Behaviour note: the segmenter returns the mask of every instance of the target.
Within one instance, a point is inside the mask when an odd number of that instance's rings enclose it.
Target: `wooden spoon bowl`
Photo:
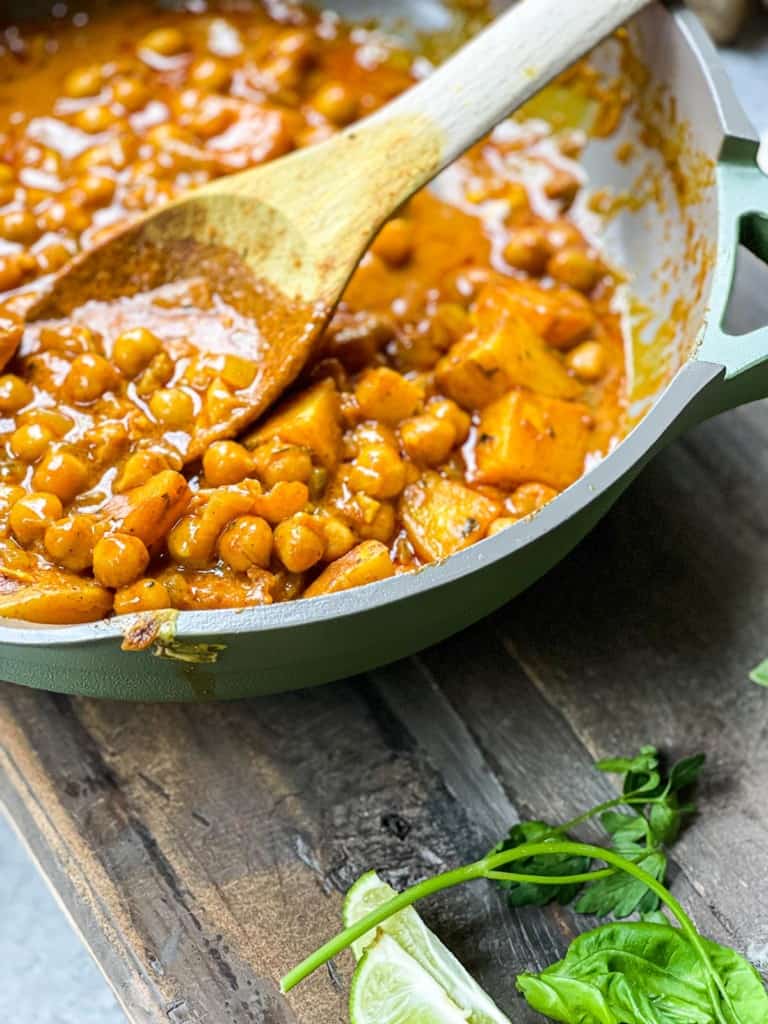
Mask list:
[[[362,255],[386,219],[412,194],[548,81],[648,3],[642,0],[523,0],[457,53],[436,72],[371,117],[321,144],[249,171],[222,178],[152,213],[72,261],[25,313],[28,321],[69,316],[86,298],[106,301],[152,289],[175,280],[202,274],[234,307],[252,319],[254,352],[260,368],[252,384],[238,395],[238,402],[225,417],[196,434],[186,453],[187,460],[197,458],[212,440],[234,435],[260,415],[298,375]]]

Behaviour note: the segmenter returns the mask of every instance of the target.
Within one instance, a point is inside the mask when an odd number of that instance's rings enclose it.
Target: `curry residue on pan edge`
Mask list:
[[[6,28],[0,47],[0,352],[6,362],[0,382],[0,615],[48,623],[83,622],[118,612],[241,607],[330,593],[392,576],[441,559],[530,515],[575,481],[622,433],[626,371],[614,276],[568,215],[583,180],[577,161],[583,140],[572,131],[552,132],[539,120],[507,122],[398,212],[365,256],[300,383],[254,423],[247,425],[249,389],[270,370],[270,339],[199,264],[187,278],[107,301],[84,290],[66,317],[25,325],[20,315],[29,295],[70,258],[147,209],[206,181],[311,144],[382,105],[417,79],[424,63],[376,33],[289,5],[270,8],[254,3],[251,8],[174,14],[139,5],[83,18]],[[236,420],[239,436],[218,437],[217,424]]]

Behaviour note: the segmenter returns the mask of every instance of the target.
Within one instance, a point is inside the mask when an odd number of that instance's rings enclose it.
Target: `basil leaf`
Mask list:
[[[723,1019],[732,1024],[764,1024],[768,1018],[768,995],[757,972],[737,953],[703,939],[715,971],[727,993],[734,1011],[720,1001],[719,1007],[713,1006],[707,968],[681,931],[667,924],[635,922],[604,925],[573,940],[564,959],[538,974],[520,974],[516,984],[531,1007],[561,1024],[716,1024]]]

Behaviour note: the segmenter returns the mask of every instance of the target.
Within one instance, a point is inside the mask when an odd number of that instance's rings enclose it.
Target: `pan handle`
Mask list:
[[[759,144],[751,140],[728,138],[718,168],[720,235],[710,320],[696,355],[698,360],[719,364],[726,370],[715,395],[714,413],[759,399],[768,397],[768,324],[741,336],[727,332],[723,323],[734,280],[738,247],[743,245],[768,266],[768,175],[762,171],[757,161]]]

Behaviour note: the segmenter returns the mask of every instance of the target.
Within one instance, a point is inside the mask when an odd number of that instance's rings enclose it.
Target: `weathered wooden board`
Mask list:
[[[654,741],[676,754],[702,748],[710,753],[701,816],[676,848],[675,887],[704,930],[756,955],[768,945],[768,906],[760,897],[768,868],[768,694],[747,681],[748,668],[768,652],[768,549],[763,496],[768,478],[768,416],[757,406],[705,425],[660,457],[589,539],[546,579],[484,623],[405,663],[323,689],[234,705],[132,706],[56,697],[4,685],[0,694],[1,794],[15,822],[135,1022],[309,1024],[343,1023],[351,960],[346,956],[283,1000],[276,985],[280,973],[335,930],[345,887],[363,870],[376,865],[398,886],[482,853],[519,815],[567,815],[611,792],[611,780],[591,770],[592,758]],[[560,909],[510,912],[490,886],[480,884],[444,895],[423,909],[429,921],[487,985],[516,1023],[535,1021],[513,991],[516,971],[553,960],[584,921]]]

